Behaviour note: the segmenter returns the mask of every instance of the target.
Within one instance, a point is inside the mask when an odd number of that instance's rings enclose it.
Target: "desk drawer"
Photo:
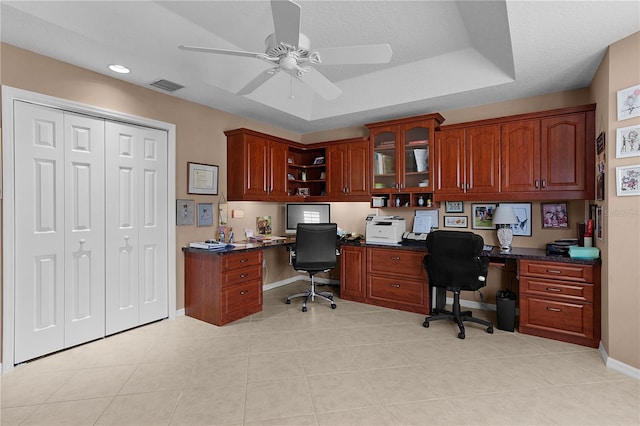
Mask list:
[[[566,335],[568,337],[590,339],[594,339],[593,304],[588,304],[563,302],[527,296],[522,296],[520,303],[520,327],[526,330],[535,332],[527,334],[538,334],[535,331],[550,333],[544,337],[547,337]],[[558,340],[572,341],[573,339],[560,339]]]
[[[262,282],[262,265],[254,265],[245,267],[224,272],[221,275],[221,287],[223,288],[237,284],[240,284],[245,282],[258,280],[258,281]]]
[[[262,250],[256,250],[256,251],[237,253],[238,254],[221,255],[221,270],[224,271],[233,270],[241,268],[245,268],[249,266],[258,265],[262,266]]]
[[[260,311],[262,303],[262,281],[252,281],[237,285],[228,287],[222,290],[222,294],[221,305],[223,318],[227,320],[232,320],[246,316],[248,314]]]
[[[587,302],[592,303],[594,300],[593,289],[593,285],[541,279],[528,277],[520,277],[520,292],[526,293],[540,297],[551,297],[564,300],[578,302]]]
[[[589,265],[573,264],[557,262],[548,262],[525,260],[520,260],[520,275],[541,277],[545,278],[566,280],[593,283],[593,266]]]
[[[368,299],[386,303],[386,305],[391,307],[395,304],[410,305],[423,308],[427,299],[425,292],[428,292],[428,285],[426,281],[422,281],[408,280],[404,277],[393,278],[377,275],[369,274],[367,278],[367,297]]]
[[[399,274],[399,278],[412,277],[426,280],[426,273],[423,267],[422,259],[426,253],[395,249],[367,248],[367,266],[368,272],[387,274]]]

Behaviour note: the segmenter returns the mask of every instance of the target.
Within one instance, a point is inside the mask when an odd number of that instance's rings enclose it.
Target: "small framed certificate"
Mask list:
[[[194,194],[218,195],[218,166],[198,163],[188,162],[188,193]]]

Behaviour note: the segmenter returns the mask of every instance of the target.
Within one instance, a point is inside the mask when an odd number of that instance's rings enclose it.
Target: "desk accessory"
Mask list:
[[[493,218],[493,224],[498,226],[497,235],[502,251],[510,251],[513,237],[513,231],[510,225],[518,223],[514,210],[508,206],[503,206],[499,205],[496,209]]]

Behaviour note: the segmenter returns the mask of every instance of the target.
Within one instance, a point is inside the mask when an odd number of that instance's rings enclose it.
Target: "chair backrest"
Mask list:
[[[336,267],[337,227],[336,223],[316,223],[312,224],[298,223],[296,232],[295,255],[293,259],[293,265],[295,269],[303,270],[311,272],[316,271],[322,271]]]
[[[470,232],[448,231],[433,231],[428,235],[426,243],[428,253],[424,258],[424,265],[427,271],[430,285],[445,288],[467,290],[476,290],[486,285],[486,277],[488,270],[488,258],[481,258],[484,242],[481,236]]]

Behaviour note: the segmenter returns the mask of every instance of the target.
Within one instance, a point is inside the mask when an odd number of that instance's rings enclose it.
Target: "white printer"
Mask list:
[[[377,244],[399,245],[402,241],[402,237],[406,229],[405,221],[404,218],[396,216],[383,216],[369,215],[366,220],[366,228],[365,235],[366,243]]]

